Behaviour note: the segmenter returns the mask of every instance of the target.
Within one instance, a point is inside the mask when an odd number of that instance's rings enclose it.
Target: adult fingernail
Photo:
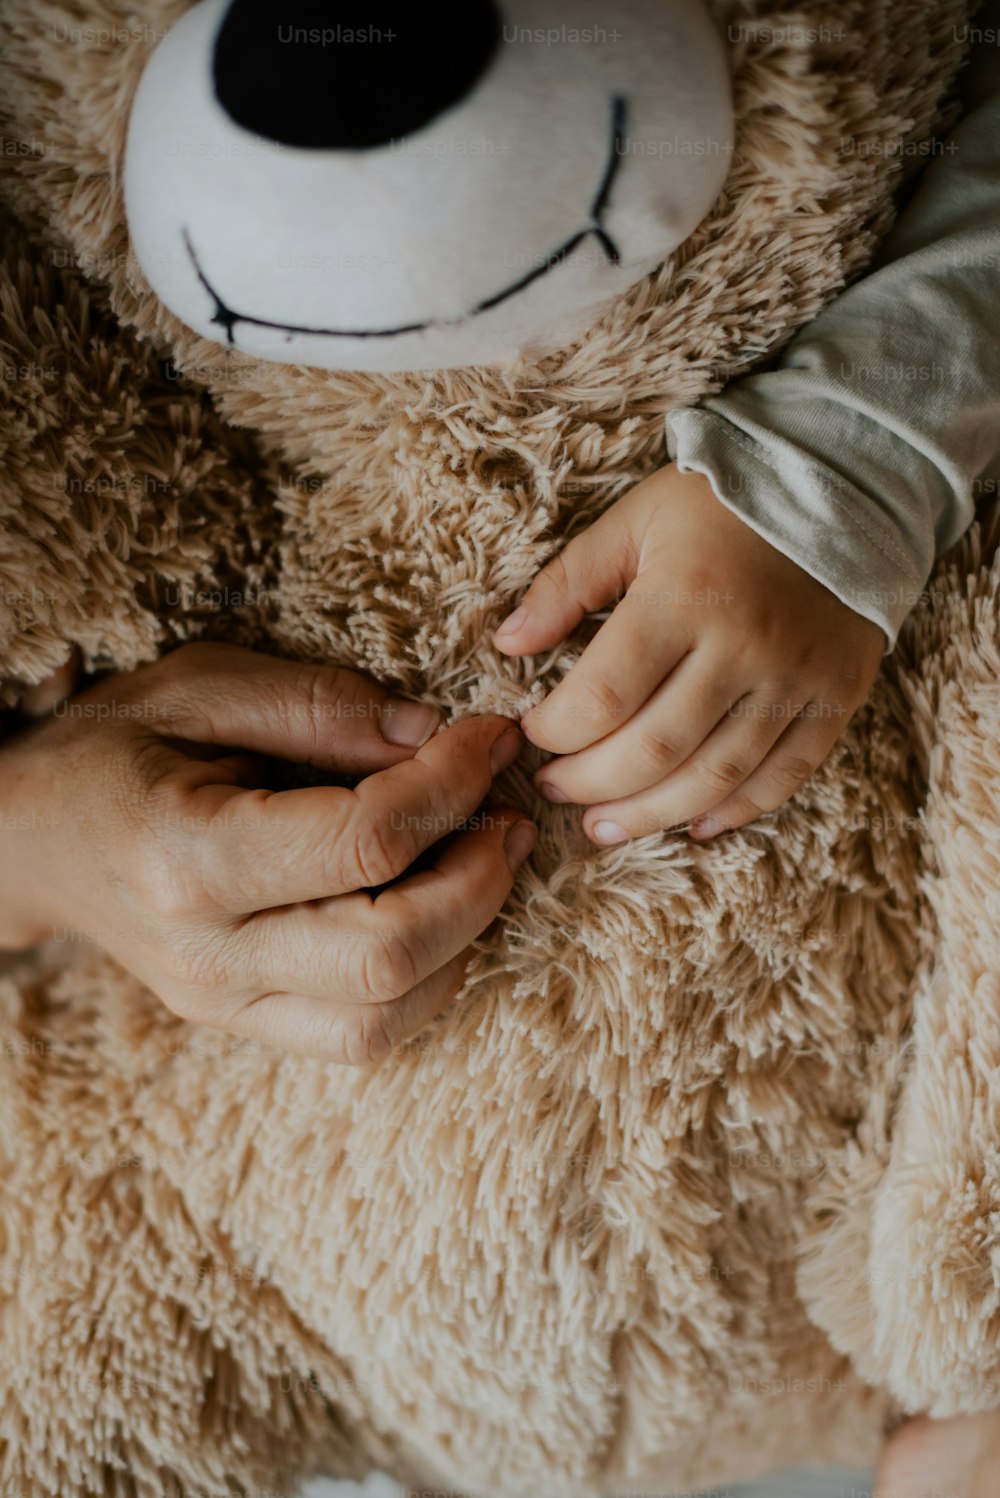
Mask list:
[[[551,782],[539,780],[534,783],[536,788],[541,795],[551,802],[559,804],[567,803],[570,798]]]
[[[537,829],[530,821],[520,820],[507,832],[504,842],[504,850],[510,871],[515,872],[531,852],[537,838]]]
[[[438,710],[429,705],[400,699],[391,699],[383,708],[380,726],[382,738],[393,746],[421,747],[432,735],[439,723],[441,715]]]
[[[523,736],[517,728],[511,727],[504,732],[492,747],[490,758],[490,767],[492,776],[497,776],[505,770],[515,761],[523,745]]]
[[[600,820],[594,824],[593,835],[597,841],[603,844],[615,844],[629,839],[629,834],[619,824],[610,820]]]
[[[706,815],[695,819],[691,822],[689,830],[691,836],[697,840],[706,840],[727,830],[724,823],[714,817]]]
[[[495,633],[495,638],[512,635],[518,631],[527,620],[527,610],[523,607],[517,607],[499,627]]]

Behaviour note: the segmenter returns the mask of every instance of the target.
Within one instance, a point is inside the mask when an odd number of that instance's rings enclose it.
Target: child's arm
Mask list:
[[[667,448],[682,470],[704,472],[720,500],[847,604],[885,629],[890,646],[928,579],[933,561],[965,531],[973,516],[975,484],[1000,458],[1000,5],[992,0],[974,22],[988,40],[972,45],[972,63],[963,76],[965,116],[922,173],[915,192],[866,277],[830,305],[787,346],[775,369],[737,381],[698,408],[669,413]]]
[[[636,487],[543,569],[497,638],[498,647],[515,656],[551,649],[588,613],[626,595],[565,680],[523,722],[529,739],[560,757],[542,767],[535,783],[551,799],[587,803],[584,827],[598,843],[686,824],[697,837],[742,825],[784,803],[821,763],[870,689],[882,651],[923,589],[934,560],[971,522],[975,481],[1000,462],[1000,48],[985,43],[965,89],[970,110],[925,172],[869,275],[845,293],[789,344],[775,369],[739,380],[698,409],[668,416],[672,464]],[[975,22],[1000,36],[1000,0],[992,0]]]

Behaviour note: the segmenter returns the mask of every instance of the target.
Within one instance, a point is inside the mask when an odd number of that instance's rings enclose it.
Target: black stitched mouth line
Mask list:
[[[626,125],[626,99],[616,94],[612,99],[611,129],[612,136],[608,159],[602,179],[589,211],[590,222],[558,246],[544,261],[506,288],[481,301],[469,312],[450,319],[435,319],[382,329],[332,329],[286,324],[234,311],[223,300],[204,272],[187,228],[182,227],[182,238],[198,278],[216,306],[210,322],[225,328],[227,344],[235,347],[234,328],[241,323],[296,335],[351,338],[384,338],[422,331],[435,327],[452,326],[495,307],[521,291],[560,264],[589,236],[595,235],[612,265],[621,264],[619,247],[605,229],[603,219],[610,200],[611,191],[621,163]]]

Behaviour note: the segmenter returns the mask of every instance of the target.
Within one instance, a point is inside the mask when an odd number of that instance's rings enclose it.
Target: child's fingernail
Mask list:
[[[614,844],[627,840],[630,836],[620,825],[610,820],[600,820],[594,824],[593,835],[601,844]]]
[[[569,798],[558,788],[555,785],[543,780],[535,781],[535,786],[541,795],[551,802],[560,804],[568,802]]]
[[[495,633],[495,637],[514,635],[528,619],[527,610],[523,607],[518,607],[499,627]]]
[[[430,738],[441,719],[440,711],[430,705],[393,698],[383,708],[380,725],[381,737],[394,746],[420,747]]]
[[[705,816],[694,819],[691,823],[689,829],[690,835],[697,840],[705,840],[715,836],[727,830],[724,823],[712,816]]]
[[[537,830],[531,822],[520,820],[507,833],[504,842],[504,850],[510,871],[515,872],[531,852],[537,838]]]

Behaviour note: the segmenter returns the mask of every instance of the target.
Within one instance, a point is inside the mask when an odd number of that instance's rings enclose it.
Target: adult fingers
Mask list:
[[[361,893],[259,914],[241,928],[238,940],[240,977],[246,982],[259,982],[263,973],[269,986],[355,1005],[392,1004],[462,952],[494,920],[508,894],[517,869],[536,839],[533,824],[516,811],[485,813],[474,828],[440,849],[429,867],[376,894]]]
[[[321,1058],[344,1065],[359,1065],[383,1059],[395,1046],[412,1037],[449,1004],[460,991],[464,983],[469,953],[463,953],[394,1003],[358,1006],[291,992],[268,993],[238,1012],[223,1028],[291,1053]]]
[[[292,980],[291,991],[269,991],[239,1011],[226,1027],[288,1050],[354,1064],[380,1059],[401,1042],[413,1036],[451,1000],[462,985],[471,942],[497,915],[519,864],[527,856],[534,838],[533,825],[514,814],[506,814],[482,830],[468,834],[440,854],[433,867],[360,907],[364,896],[326,902],[309,910],[274,912],[258,918],[254,939],[262,958]],[[347,934],[339,926],[346,906],[357,926]]]
[[[824,760],[845,726],[843,720],[837,718],[835,725],[821,715],[815,721],[805,716],[786,729],[770,752],[738,789],[693,821],[690,830],[696,840],[705,840],[725,831],[740,827],[779,807],[802,787]],[[804,708],[805,715],[823,705],[812,702]]]
[[[295,662],[218,643],[196,643],[171,653],[143,672],[143,684],[151,693],[153,710],[147,716],[147,725],[173,737],[236,747],[327,770],[366,775],[407,758],[436,731],[442,714],[434,707],[396,697],[361,674],[345,668]]]
[[[803,705],[797,701],[778,703],[762,694],[749,694],[725,716],[697,750],[674,771],[649,789],[624,799],[590,806],[584,818],[585,831],[599,843],[609,844],[663,829],[684,827],[728,798],[752,775],[768,751]]]
[[[578,663],[541,704],[530,710],[521,723],[528,738],[539,747],[560,755],[572,754],[620,730],[647,701],[686,653],[691,639],[671,624],[674,617],[638,579],[583,653]]]
[[[636,570],[637,548],[619,513],[608,512],[565,546],[535,577],[519,605],[494,634],[494,645],[505,654],[524,655],[548,649],[561,642],[585,615],[624,593]]]
[[[524,742],[518,728],[507,719],[491,715],[462,720],[436,735],[411,758],[362,780],[356,787],[308,787],[277,792],[203,786],[186,797],[185,812],[196,819],[191,826],[208,828],[198,839],[188,838],[178,853],[215,905],[236,915],[386,884],[401,875],[424,850],[462,825],[486,796],[494,777],[510,766]]]
[[[684,762],[708,737],[740,692],[725,678],[721,666],[697,651],[687,655],[636,714],[604,739],[579,753],[560,758],[543,766],[534,778],[537,789],[550,800],[566,800],[583,804],[602,802],[611,787],[619,798],[653,786]]]

